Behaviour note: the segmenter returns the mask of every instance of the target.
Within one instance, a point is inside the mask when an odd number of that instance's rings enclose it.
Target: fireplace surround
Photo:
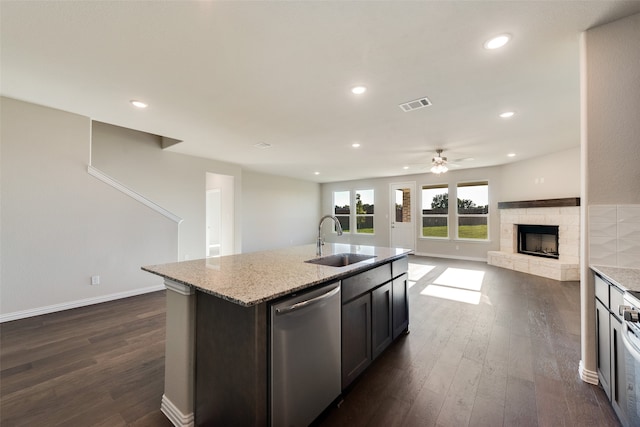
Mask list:
[[[580,281],[579,254],[580,228],[580,198],[567,198],[565,199],[555,199],[511,202],[500,202],[498,206],[500,213],[500,251],[488,251],[487,258],[488,264],[562,281]],[[519,253],[518,230],[518,225],[553,227],[558,227],[557,256],[537,255]],[[553,252],[553,248],[549,247],[546,239],[545,244],[541,244],[541,251]]]

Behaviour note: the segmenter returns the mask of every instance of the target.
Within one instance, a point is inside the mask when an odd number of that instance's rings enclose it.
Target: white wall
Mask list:
[[[591,237],[587,231],[593,228],[589,222],[588,208],[596,206],[609,206],[612,213],[611,224],[618,224],[618,218],[613,218],[621,207],[640,204],[640,143],[638,139],[640,132],[640,121],[638,117],[640,105],[640,13],[590,30],[581,35],[581,108],[582,130],[581,140],[582,154],[582,218],[581,261],[583,270],[581,276],[581,359],[580,372],[583,380],[597,384],[594,294],[594,280],[589,268]],[[606,239],[599,242],[605,245]]]
[[[241,169],[236,165],[163,151],[157,136],[96,122],[85,117],[2,97],[1,171],[2,175],[0,321],[48,312],[163,288],[161,278],[139,270],[141,266],[205,256],[207,171],[225,175],[234,181],[235,252],[246,245],[246,252],[314,242],[319,217],[320,187],[318,183],[246,172],[246,184]],[[93,166],[183,219],[181,226],[86,173],[91,155]],[[101,275],[101,285],[90,285],[92,275]],[[243,241],[243,227],[247,234]]]
[[[551,154],[509,164],[502,166],[502,187],[499,201],[509,201],[532,200],[576,197],[580,196],[580,146]]]
[[[587,194],[589,204],[640,204],[640,48],[640,13],[630,17],[590,30],[586,34],[586,56],[587,78],[586,109],[587,130],[586,138],[587,162],[586,166]]]
[[[242,220],[243,238],[243,253],[282,247],[314,243],[317,236],[317,228],[320,215],[320,184],[248,171],[243,171],[243,198],[242,202],[243,210]]]
[[[0,320],[9,320],[162,288],[162,280],[140,270],[140,265],[176,261],[177,224],[86,173],[89,159],[91,122],[88,118],[3,97],[1,101],[1,179],[2,187],[0,243],[1,247]],[[90,285],[92,275],[100,275],[101,285]]]
[[[165,151],[161,148],[160,137],[146,133],[94,121],[92,140],[92,165],[137,192],[184,219],[180,225],[179,246],[179,260],[202,258],[206,257],[206,204],[207,172],[233,176],[235,189],[235,252],[241,251],[241,231],[239,217],[241,210],[240,204],[242,187],[241,170],[237,165]]]
[[[452,169],[441,176],[429,173],[363,180],[329,183],[322,185],[322,213],[332,213],[332,196],[335,191],[350,190],[353,194],[354,190],[373,188],[375,192],[375,215],[374,220],[375,232],[374,236],[349,234],[338,237],[333,233],[325,231],[327,241],[384,246],[390,246],[389,202],[389,184],[394,182],[415,181],[417,193],[413,212],[418,221],[416,228],[417,240],[416,253],[446,257],[486,260],[488,250],[499,250],[500,239],[498,202],[569,197],[578,197],[580,193],[580,149],[576,148],[545,156],[511,163],[503,166],[458,170]],[[452,192],[459,182],[489,180],[489,222],[490,230],[489,241],[445,240],[421,238],[421,204],[420,195],[422,186],[430,184],[447,184],[450,189],[449,198],[454,199]],[[455,216],[452,212],[449,216],[449,224],[455,224]],[[544,182],[540,183],[540,177],[545,177]],[[534,183],[537,176],[538,184]]]

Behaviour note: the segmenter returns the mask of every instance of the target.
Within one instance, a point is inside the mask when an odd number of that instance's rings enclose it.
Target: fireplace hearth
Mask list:
[[[545,225],[527,225],[517,224],[517,252],[523,254],[548,258],[559,259],[559,226]]]

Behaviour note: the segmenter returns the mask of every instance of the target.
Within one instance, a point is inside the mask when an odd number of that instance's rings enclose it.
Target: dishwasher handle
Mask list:
[[[284,314],[312,305],[321,301],[329,298],[337,294],[340,290],[340,286],[336,286],[335,288],[328,292],[319,296],[303,301],[285,307],[275,309],[276,314]]]

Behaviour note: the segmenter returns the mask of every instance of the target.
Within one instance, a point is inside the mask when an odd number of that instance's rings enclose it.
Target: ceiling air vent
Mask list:
[[[426,97],[424,97],[419,99],[407,102],[399,105],[399,106],[403,111],[407,112],[426,107],[432,105],[431,101]]]

